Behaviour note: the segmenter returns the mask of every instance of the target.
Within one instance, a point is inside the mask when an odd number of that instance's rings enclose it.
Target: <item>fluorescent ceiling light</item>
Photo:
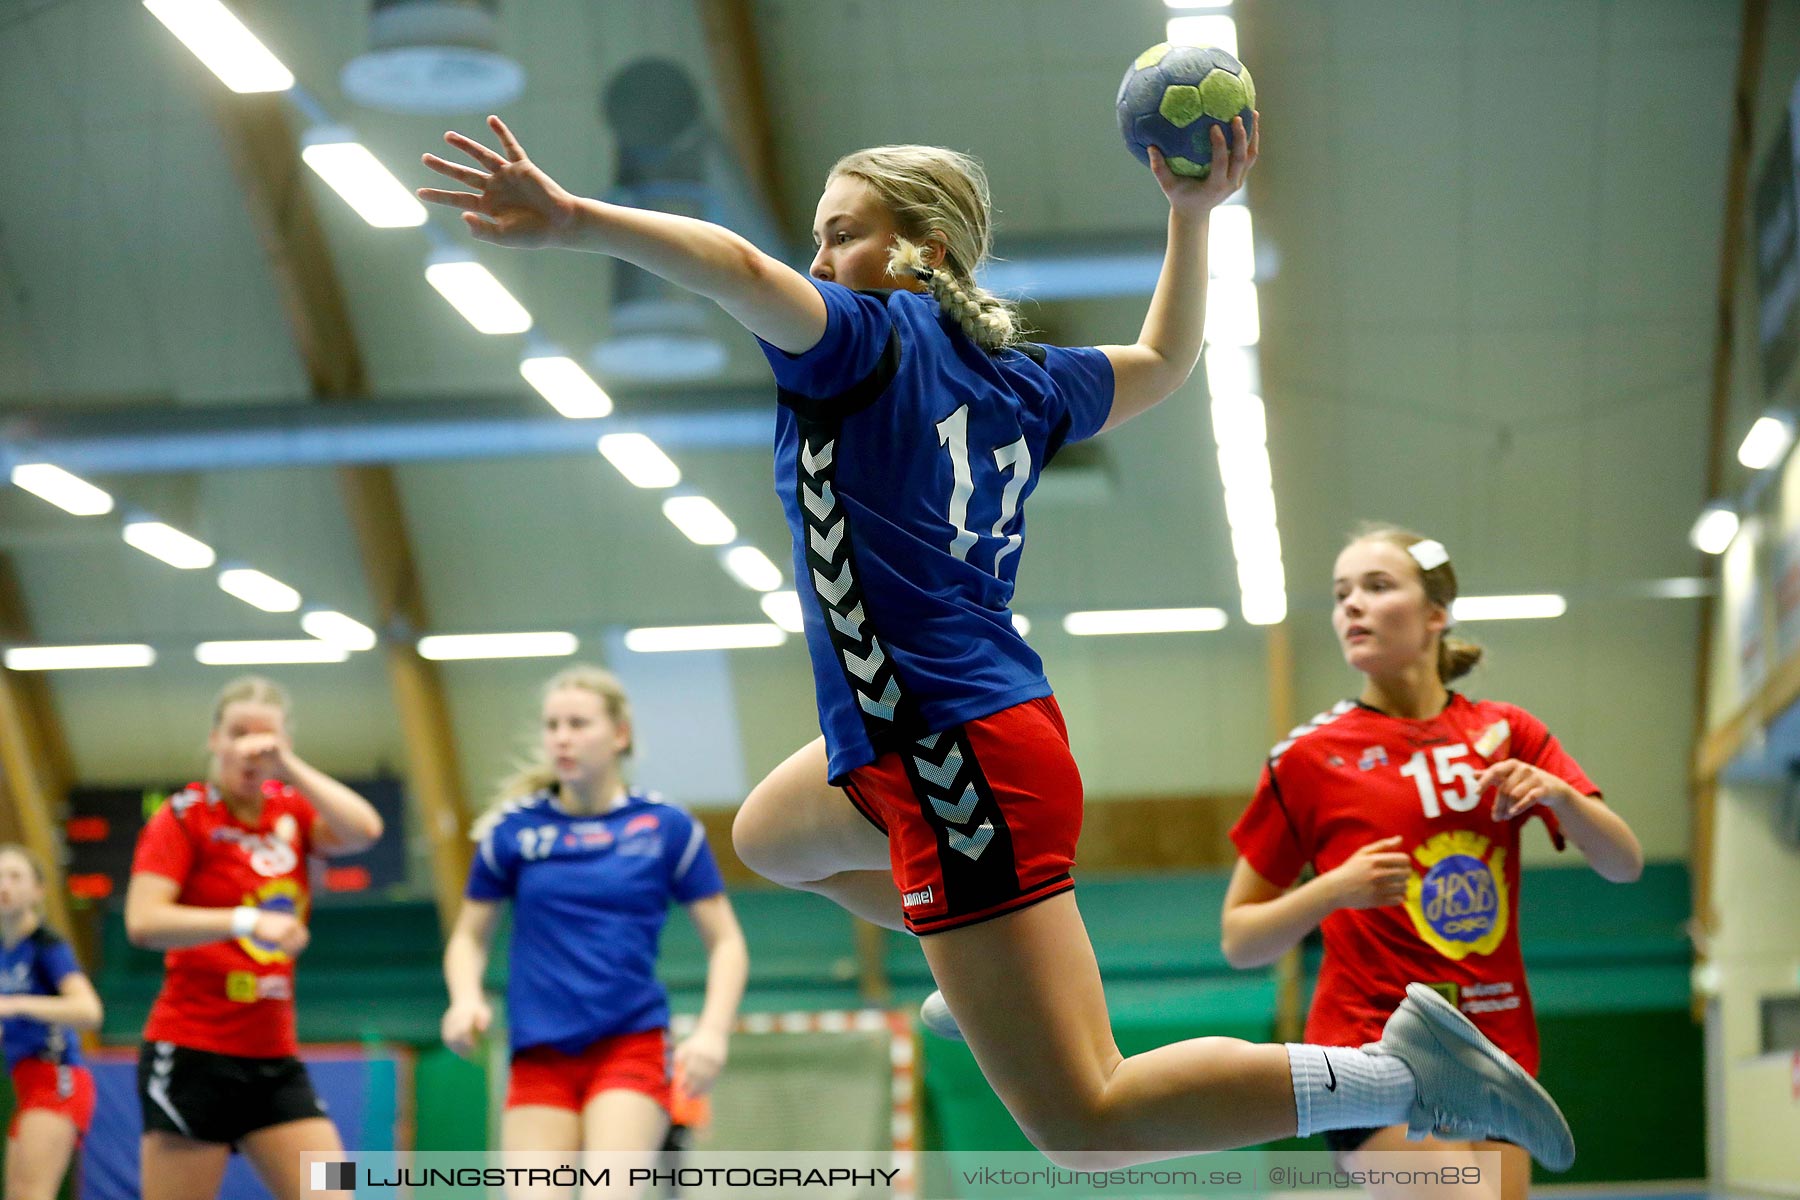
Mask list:
[[[148,667],[155,662],[155,651],[147,644],[102,644],[101,645],[13,647],[4,651],[4,663],[7,669],[14,671],[26,671]]]
[[[1220,13],[1172,17],[1167,21],[1166,36],[1170,43],[1203,47],[1215,47],[1223,49],[1236,57],[1238,46],[1235,22],[1230,16]]]
[[[624,637],[625,648],[638,653],[648,653],[773,647],[785,644],[787,633],[772,623],[671,627],[648,627],[628,630]]]
[[[1266,448],[1261,445],[1246,446],[1220,444],[1217,455],[1222,485],[1228,490],[1267,490],[1272,488],[1272,475]]]
[[[520,373],[543,398],[564,417],[579,419],[605,417],[613,411],[613,400],[574,359],[563,355],[545,355],[524,358],[520,364]]]
[[[1471,621],[1517,619],[1541,619],[1559,617],[1565,613],[1567,607],[1565,597],[1555,594],[1528,594],[1522,595],[1470,596],[1457,598],[1452,604],[1452,616],[1457,621]]]
[[[1240,611],[1246,623],[1259,626],[1278,624],[1285,620],[1287,613],[1287,599],[1285,590],[1278,581],[1273,585],[1241,590]]]
[[[1263,527],[1244,526],[1232,528],[1231,535],[1234,557],[1240,568],[1240,573],[1246,570],[1267,572],[1279,578],[1282,564],[1280,539],[1277,527],[1271,524]]]
[[[1257,393],[1261,390],[1256,352],[1246,347],[1210,345],[1205,349],[1205,365],[1209,396],[1217,399]]]
[[[640,488],[653,489],[672,487],[681,481],[679,467],[647,436],[639,433],[607,434],[598,440],[598,450],[628,482]]]
[[[1164,0],[1165,6],[1171,10],[1225,10],[1230,8],[1233,0]]]
[[[754,546],[742,545],[733,547],[724,553],[725,568],[744,586],[759,592],[772,592],[781,587],[783,576],[781,569],[761,551]]]
[[[237,93],[284,92],[294,85],[294,75],[218,0],[144,0],[144,7],[166,27],[229,88]]]
[[[1276,508],[1272,490],[1265,488],[1250,489],[1227,489],[1224,495],[1228,524],[1233,531],[1241,528],[1260,532],[1274,527],[1276,523]]]
[[[427,222],[427,211],[411,190],[407,189],[346,127],[328,126],[308,131],[301,154],[302,160],[366,222],[376,228],[416,227]]]
[[[1221,452],[1228,450],[1266,454],[1265,444],[1267,435],[1265,407],[1260,396],[1248,393],[1232,395],[1214,395],[1210,407],[1215,443]]]
[[[1244,347],[1257,345],[1260,335],[1257,289],[1253,282],[1244,280],[1216,279],[1209,283],[1204,328],[1204,339],[1207,344]]]
[[[277,613],[293,612],[300,607],[301,596],[295,589],[258,570],[247,568],[232,568],[220,571],[217,584],[224,591],[266,612]]]
[[[1694,577],[1671,577],[1652,580],[1642,586],[1641,594],[1655,599],[1695,599],[1715,594],[1712,583],[1709,579]]]
[[[1186,632],[1209,632],[1225,628],[1227,617],[1223,610],[1215,608],[1166,609],[1088,611],[1069,613],[1063,620],[1064,631],[1076,636]]]
[[[662,506],[665,516],[689,539],[699,545],[726,545],[737,537],[736,525],[713,503],[701,495],[669,497]]]
[[[1031,628],[1031,623],[1028,618],[1015,613],[1011,615],[1011,622],[1017,633],[1022,637],[1028,635]]]
[[[468,259],[433,261],[426,266],[426,280],[477,330],[485,334],[509,334],[526,332],[532,325],[531,315],[482,264]]]
[[[1208,247],[1208,271],[1213,278],[1246,281],[1255,278],[1255,259],[1251,213],[1248,206],[1218,206],[1210,213]]]
[[[211,641],[199,643],[195,649],[195,660],[204,665],[316,664],[344,662],[349,653],[343,647],[308,638],[302,639]]]
[[[102,515],[112,511],[115,503],[109,493],[50,463],[33,463],[13,466],[10,477],[13,484],[74,515],[81,516]]]
[[[1754,423],[1741,444],[1738,453],[1739,462],[1753,470],[1765,469],[1781,461],[1794,439],[1794,428],[1790,418],[1766,413]]]
[[[371,628],[343,613],[334,610],[318,609],[304,613],[300,621],[303,630],[314,638],[340,647],[349,651],[365,651],[376,646],[377,636]]]
[[[564,657],[574,654],[580,644],[574,634],[560,631],[458,635],[433,635],[421,637],[416,646],[421,657],[435,661],[543,657]]]
[[[759,603],[762,610],[776,626],[788,633],[800,634],[804,627],[799,599],[796,590],[782,590],[768,593],[762,596]]]
[[[1716,503],[1703,510],[1690,532],[1690,541],[1698,550],[1710,555],[1721,554],[1728,548],[1738,531],[1739,521],[1737,513],[1730,507],[1721,503]]]
[[[210,546],[160,521],[148,520],[131,520],[123,526],[123,540],[132,546],[178,569],[188,570],[209,568],[216,563],[216,554]]]

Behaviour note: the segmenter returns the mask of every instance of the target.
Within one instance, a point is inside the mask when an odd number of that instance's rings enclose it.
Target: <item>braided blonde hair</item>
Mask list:
[[[974,343],[992,354],[1020,341],[1025,330],[1011,303],[976,284],[973,274],[991,253],[991,197],[984,169],[975,158],[946,148],[917,145],[890,145],[861,150],[841,158],[830,171],[827,182],[846,175],[867,183],[894,218],[899,230],[887,264],[890,275],[908,274],[924,283],[942,309]],[[944,247],[943,260],[935,269],[928,264],[924,242],[938,240]]]

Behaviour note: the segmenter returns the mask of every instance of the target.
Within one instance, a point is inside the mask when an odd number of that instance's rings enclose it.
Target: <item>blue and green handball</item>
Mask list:
[[[1232,118],[1242,116],[1247,137],[1253,130],[1255,91],[1250,72],[1231,54],[1221,49],[1159,43],[1140,54],[1125,74],[1118,93],[1117,112],[1120,131],[1133,155],[1148,166],[1150,145],[1158,147],[1174,174],[1203,179],[1209,173],[1212,155],[1210,128],[1222,125],[1227,149],[1232,148]]]

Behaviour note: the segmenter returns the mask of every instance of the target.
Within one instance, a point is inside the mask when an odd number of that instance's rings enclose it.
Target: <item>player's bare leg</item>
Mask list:
[[[269,1126],[246,1135],[238,1145],[265,1186],[276,1200],[299,1200],[302,1195],[301,1154],[305,1152],[341,1153],[343,1147],[338,1131],[328,1118],[314,1116]],[[303,1193],[309,1197],[338,1196],[348,1198],[351,1192],[314,1192],[306,1188]]]
[[[1439,1188],[1409,1187],[1372,1184],[1366,1189],[1373,1200],[1527,1200],[1532,1167],[1529,1154],[1521,1147],[1508,1143],[1455,1141],[1431,1137],[1415,1141],[1408,1140],[1403,1125],[1378,1129],[1359,1149],[1339,1156],[1346,1170],[1372,1169],[1380,1165],[1366,1156],[1375,1153],[1435,1151],[1445,1156],[1432,1161],[1448,1166],[1453,1160],[1461,1165],[1475,1165],[1473,1154],[1480,1151],[1499,1152],[1501,1169],[1499,1178],[1483,1180],[1480,1187],[1448,1186]]]
[[[1227,1149],[1291,1135],[1297,1130],[1295,1100],[1286,1048],[1223,1038],[1197,1038],[1124,1059],[1114,1043],[1096,960],[1072,892],[1065,892],[1036,905],[989,921],[920,939],[925,955],[989,1083],[1034,1144],[1058,1162],[1101,1169],[1208,1150]]]
[[[843,790],[828,784],[826,746],[822,737],[807,744],[774,769],[750,794],[740,809],[733,825],[733,844],[741,860],[760,875],[782,886],[821,894],[857,916],[888,929],[904,930],[898,893],[892,879],[887,838],[860,813]]]

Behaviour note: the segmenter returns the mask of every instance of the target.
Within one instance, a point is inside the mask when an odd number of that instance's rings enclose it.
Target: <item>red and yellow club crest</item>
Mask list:
[[[1460,960],[1471,954],[1489,955],[1499,947],[1507,931],[1510,905],[1505,870],[1506,849],[1469,830],[1453,830],[1435,835],[1414,852],[1415,860],[1426,869],[1422,875],[1415,873],[1408,882],[1405,906],[1421,939],[1449,959]]]
[[[292,915],[304,921],[306,917],[306,901],[297,882],[289,877],[268,881],[244,896],[240,903],[246,906]],[[289,955],[277,948],[252,937],[238,938],[238,944],[255,962],[269,964],[289,961]]]

